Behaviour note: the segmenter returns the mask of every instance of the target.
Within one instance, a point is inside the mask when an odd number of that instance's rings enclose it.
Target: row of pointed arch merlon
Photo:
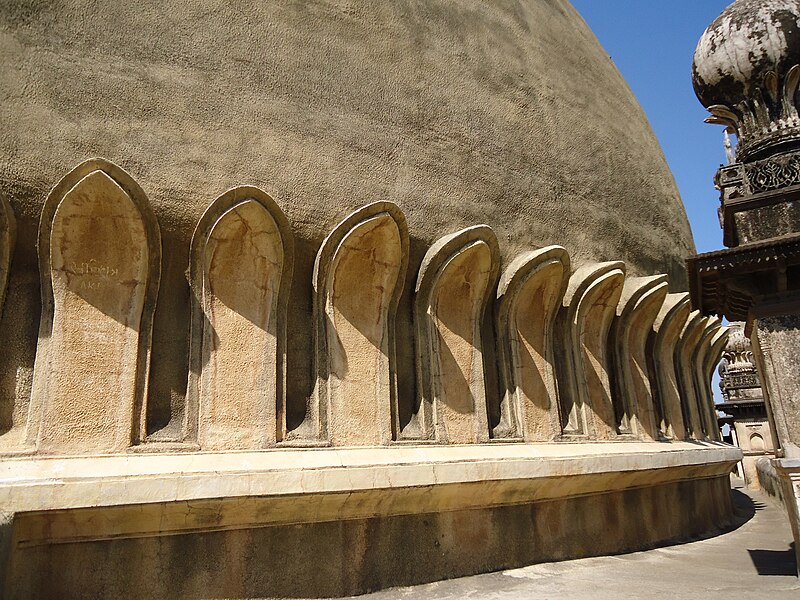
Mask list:
[[[530,442],[569,440],[718,440],[718,432],[710,382],[728,335],[720,320],[691,311],[687,293],[669,294],[666,276],[628,277],[624,262],[589,263],[573,271],[568,251],[558,245],[532,250],[516,257],[501,271],[498,241],[490,226],[480,225],[445,234],[429,248],[415,277],[412,301],[414,340],[395,339],[395,319],[408,268],[409,234],[402,210],[390,202],[376,202],[353,212],[333,229],[318,250],[313,272],[314,365],[317,380],[307,408],[308,442],[342,446],[383,446],[408,436],[399,427],[398,394],[415,394],[415,440],[468,445],[496,439]],[[145,424],[151,339],[161,268],[160,231],[145,195],[131,177],[111,163],[96,158],[77,167],[56,186],[44,205],[39,232],[42,314],[25,442],[41,453],[119,452],[146,442]],[[255,187],[238,187],[216,199],[200,219],[191,242],[189,276],[193,296],[185,436],[202,450],[257,449],[278,445],[285,438],[286,340],[287,300],[293,272],[293,238],[287,218],[269,195]],[[7,202],[0,203],[0,311],[14,243],[13,215]],[[416,389],[398,390],[396,344],[414,344]],[[500,390],[500,423],[490,427],[487,386],[491,368]]]

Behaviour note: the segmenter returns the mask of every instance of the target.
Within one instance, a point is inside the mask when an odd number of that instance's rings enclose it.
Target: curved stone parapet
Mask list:
[[[730,328],[726,326],[722,326],[716,329],[709,343],[709,348],[705,356],[703,367],[702,380],[706,402],[705,406],[708,416],[709,429],[707,430],[708,438],[713,441],[719,441],[720,435],[716,409],[712,389],[712,379],[714,371],[722,356],[726,348],[730,333]]]
[[[269,195],[255,187],[243,186],[228,191],[211,204],[199,222],[193,236],[190,255],[190,284],[193,292],[189,379],[187,399],[187,439],[196,439],[203,450],[240,449],[258,449],[274,444],[282,438],[285,379],[285,343],[286,307],[293,263],[293,246],[290,226],[282,212]]]
[[[16,222],[13,210],[7,199],[0,193],[0,318],[2,318],[4,304],[10,272],[16,237]]]
[[[478,225],[446,236],[434,243],[424,257],[415,287],[414,316],[417,339],[418,385],[422,396],[423,426],[428,435],[443,443],[473,443],[487,441],[489,436],[483,356],[483,315],[499,271],[499,248],[495,234],[488,226]]]
[[[681,332],[680,338],[676,347],[676,355],[677,373],[685,425],[687,429],[687,437],[698,440],[703,439],[703,428],[695,386],[694,359],[695,350],[707,324],[707,319],[698,311],[693,311],[689,316]]]
[[[149,367],[152,323],[160,276],[161,245],[158,225],[143,191],[127,173],[107,160],[93,159],[80,164],[57,184],[43,205],[38,243],[42,293],[42,309],[27,441],[43,453],[84,454],[122,451],[142,438]]]
[[[529,442],[551,441],[560,433],[557,384],[554,365],[553,324],[567,287],[570,270],[570,262],[568,252],[560,246],[552,246],[522,254],[509,265],[499,281],[495,309],[496,329],[501,369],[503,401],[501,413],[513,434]]]
[[[608,333],[622,293],[625,276],[625,265],[621,262],[606,262],[587,265],[580,268],[571,276],[557,319],[559,358],[557,369],[561,407],[562,430],[565,435],[587,435],[601,439],[610,439],[617,434],[609,376],[610,364],[608,353]]]
[[[322,439],[336,445],[371,445],[384,444],[392,440],[397,397],[394,344],[394,318],[408,262],[408,234],[405,218],[397,206],[389,202],[377,202],[359,209],[341,222],[323,242],[314,265],[314,309],[317,380],[312,418],[318,418],[317,428]]]
[[[647,341],[668,293],[667,275],[658,275],[649,277],[626,278],[610,334],[610,349],[613,365],[612,377],[617,430],[622,434],[629,434],[647,440],[659,440],[658,423],[653,399],[652,386],[647,369]]]
[[[647,346],[648,350],[648,367],[654,395],[656,412],[661,436],[666,439],[683,440],[686,436],[686,426],[684,420],[680,387],[678,382],[677,365],[675,350],[681,333],[691,311],[689,293],[668,294],[654,322]]]

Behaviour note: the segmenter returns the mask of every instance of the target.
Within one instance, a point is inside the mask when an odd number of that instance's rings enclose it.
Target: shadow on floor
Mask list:
[[[731,494],[734,511],[734,521],[730,530],[737,529],[753,518],[757,511],[764,509],[767,506],[763,503],[755,500],[746,494],[736,489],[732,489]]]
[[[788,550],[780,550],[747,549],[751,559],[759,575],[766,576],[797,576],[796,557],[794,547],[794,542]]]

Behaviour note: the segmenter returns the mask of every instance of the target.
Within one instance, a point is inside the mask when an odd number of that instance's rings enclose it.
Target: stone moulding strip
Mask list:
[[[266,412],[275,415],[275,421],[270,428],[263,422],[267,444],[280,441],[285,430],[285,393],[286,359],[285,339],[288,296],[294,264],[294,247],[291,227],[283,212],[268,194],[256,187],[250,186],[239,186],[225,192],[208,207],[197,224],[191,243],[189,276],[192,293],[191,325],[186,420],[184,424],[185,436],[190,440],[197,441],[200,406],[203,401],[200,382],[204,365],[203,349],[204,335],[208,335],[212,325],[208,320],[208,302],[212,292],[207,263],[207,251],[209,239],[216,227],[227,214],[249,202],[256,202],[275,224],[282,249],[282,266],[274,309],[274,314],[270,314],[270,322],[274,324],[275,348],[275,366],[271,371],[274,381],[275,396],[268,398],[256,398],[252,400],[272,404]]]
[[[158,223],[144,192],[132,177],[120,167],[102,158],[92,158],[81,163],[61,179],[49,194],[42,209],[37,245],[38,249],[42,307],[33,383],[26,438],[28,445],[36,446],[47,392],[45,366],[52,360],[50,342],[53,331],[54,309],[54,298],[51,266],[51,240],[53,223],[58,208],[64,198],[74,187],[94,173],[99,172],[106,176],[126,194],[141,218],[147,245],[148,256],[147,273],[139,333],[136,373],[135,396],[129,446],[141,442],[146,434],[146,402],[149,379],[153,322],[161,275],[161,237]]]
[[[659,485],[684,480],[724,477],[741,457],[741,450],[720,444],[680,442],[654,449],[652,443],[610,443],[604,444],[548,444],[362,449],[277,450],[181,455],[138,455],[64,458],[19,458],[0,464],[0,502],[5,512],[14,513],[14,540],[19,546],[150,536],[451,511],[548,501]]]

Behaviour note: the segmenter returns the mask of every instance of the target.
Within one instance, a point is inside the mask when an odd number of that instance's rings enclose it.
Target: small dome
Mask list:
[[[769,73],[774,72],[779,76],[785,75],[789,69],[800,62],[800,0],[738,0],[729,6],[704,32],[695,51],[693,67],[693,81],[695,92],[705,107],[720,104],[731,106],[749,98],[753,89],[762,89]]]
[[[693,84],[698,100],[715,115],[708,121],[727,125],[740,135],[740,154],[748,155],[795,135],[789,132],[798,126],[795,96],[799,71],[791,75],[792,68],[800,63],[800,0],[736,0],[704,32],[695,51],[693,65]]]

